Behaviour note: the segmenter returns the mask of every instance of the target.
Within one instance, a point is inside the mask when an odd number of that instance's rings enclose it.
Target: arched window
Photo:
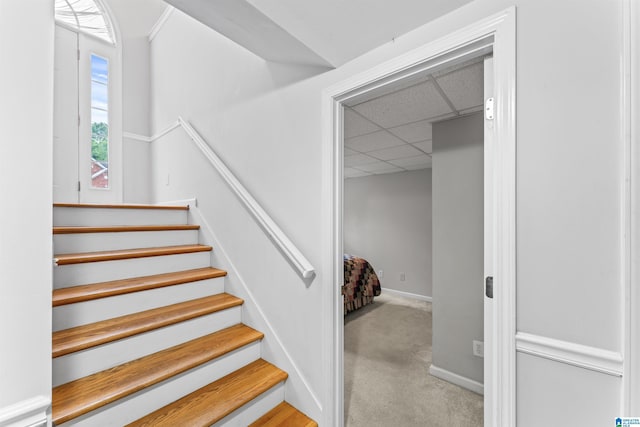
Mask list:
[[[114,29],[108,14],[104,11],[106,10],[99,0],[55,0],[55,18],[58,23],[80,32],[91,35],[112,45],[116,44]]]

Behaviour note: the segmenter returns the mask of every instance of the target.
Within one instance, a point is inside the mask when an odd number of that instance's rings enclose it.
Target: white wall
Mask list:
[[[432,360],[434,366],[483,384],[483,359],[473,355],[473,340],[483,341],[483,320],[484,228],[483,147],[484,122],[482,112],[468,116],[433,124],[433,317]]]
[[[129,137],[125,135],[123,139],[123,169],[124,192],[123,201],[126,203],[150,203],[152,200],[151,177],[151,152],[150,143],[145,141]]]
[[[152,104],[152,131],[157,131],[181,115],[193,122],[312,263],[320,268],[317,279],[307,287],[283,268],[272,270],[253,269],[248,264],[265,256],[252,245],[254,234],[245,234],[241,221],[229,217],[224,241],[246,242],[228,250],[233,259],[243,259],[242,271],[291,354],[328,411],[331,406],[327,357],[321,338],[327,327],[320,321],[332,302],[323,299],[320,289],[332,286],[330,265],[322,263],[325,249],[319,244],[328,233],[321,216],[322,169],[322,91],[329,86],[515,4],[517,8],[517,322],[519,331],[621,353],[623,333],[622,236],[623,199],[622,72],[618,62],[622,54],[622,0],[565,1],[539,0],[476,0],[333,71],[314,75],[313,70],[269,64],[176,11],[151,46]],[[549,415],[559,424],[572,422],[573,414],[564,407],[580,407],[586,420],[613,419],[620,411],[620,378],[600,373],[576,376],[581,384],[558,380],[558,371],[569,374],[575,368],[560,362],[547,362],[555,365],[553,371],[533,362],[518,368],[517,391],[528,398],[517,403],[531,425],[542,425]],[[591,390],[602,398],[581,406],[581,395],[573,393],[577,386]],[[525,394],[533,388],[564,396],[562,401],[551,402],[540,393]],[[167,174],[170,163],[154,165],[157,178]],[[185,188],[174,188],[176,195],[193,195]]]
[[[148,142],[132,138],[128,134],[150,136],[150,106],[149,63],[149,43],[146,35],[131,36],[129,32],[123,32],[123,127],[125,134],[123,138],[123,202],[146,203],[151,202],[150,169],[150,148]],[[130,26],[123,26],[124,30]],[[121,11],[120,16],[124,15]]]
[[[137,0],[133,2],[126,0],[102,0],[108,5],[117,24],[121,39],[117,42],[122,46],[123,90],[123,131],[146,136],[150,136],[150,80],[149,57],[149,44],[148,35],[151,29],[167,6],[162,0]]]
[[[52,194],[53,79],[54,26],[53,17],[53,0],[35,0],[30,2],[12,1],[0,1],[0,99],[0,198],[2,205],[0,212],[0,343],[0,419],[8,406],[39,396],[51,399],[51,352]]]
[[[146,203],[151,202],[150,169],[150,150],[149,143],[133,138],[127,134],[132,134],[146,137],[150,136],[150,79],[148,34],[158,18],[167,6],[162,0],[137,0],[133,2],[126,0],[106,0],[120,31],[122,51],[123,127],[125,134],[123,138],[123,202]]]
[[[423,170],[346,179],[344,185],[344,248],[345,252],[367,259],[377,271],[384,270],[384,277],[380,278],[382,287],[427,297],[432,297],[431,243],[432,239],[431,218],[432,207],[431,192],[431,168]],[[400,276],[401,272],[405,273],[406,281],[401,281]]]

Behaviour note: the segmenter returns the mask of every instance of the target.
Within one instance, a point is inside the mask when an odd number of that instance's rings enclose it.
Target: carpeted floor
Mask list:
[[[483,396],[431,376],[428,372],[431,361],[432,316],[431,303],[384,294],[375,299],[374,303],[346,316],[344,334],[345,427],[408,427],[412,426],[429,427],[478,427],[483,425]]]

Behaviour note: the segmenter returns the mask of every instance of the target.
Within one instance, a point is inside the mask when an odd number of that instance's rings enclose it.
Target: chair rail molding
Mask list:
[[[523,332],[516,333],[516,348],[518,352],[532,355],[602,373],[618,377],[622,377],[623,373],[623,357],[620,353],[603,349],[537,335]]]
[[[130,132],[123,132],[123,138],[126,139],[140,142],[144,142],[148,143],[152,142],[152,137],[150,137]]]
[[[38,396],[21,401],[7,407],[0,408],[0,425],[8,427],[38,427],[47,425],[47,410],[51,404],[51,400],[44,396]]]

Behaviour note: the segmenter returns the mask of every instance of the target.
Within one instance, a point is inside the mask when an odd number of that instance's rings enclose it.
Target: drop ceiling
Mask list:
[[[482,57],[454,67],[413,79],[410,86],[397,88],[392,91],[382,89],[364,99],[360,98],[356,104],[345,105],[344,120],[344,136],[345,148],[344,169],[345,178],[350,178],[430,168],[432,164],[432,123],[483,110],[483,66]]]

